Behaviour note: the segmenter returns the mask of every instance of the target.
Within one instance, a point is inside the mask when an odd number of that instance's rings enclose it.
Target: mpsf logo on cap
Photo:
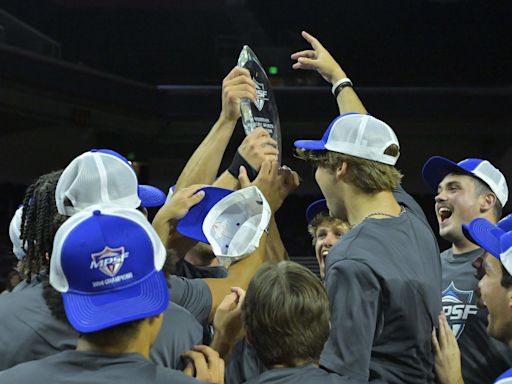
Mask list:
[[[124,247],[112,248],[106,246],[101,252],[97,253],[91,254],[92,261],[90,265],[90,269],[98,269],[102,272],[108,276],[113,277],[118,273],[121,268],[123,264],[125,259],[129,256],[129,252],[125,252]]]
[[[262,110],[266,100],[267,101],[268,101],[267,92],[264,87],[264,84],[262,83],[257,82],[256,79],[253,78],[256,88],[256,100],[255,104],[258,110],[260,111]]]

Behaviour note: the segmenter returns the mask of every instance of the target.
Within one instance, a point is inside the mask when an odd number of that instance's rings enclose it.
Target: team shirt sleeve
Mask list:
[[[175,303],[186,309],[204,326],[208,325],[208,320],[212,305],[212,298],[210,290],[207,284],[201,279],[188,279],[172,275],[167,278],[170,285],[169,291],[170,295],[170,300]]]

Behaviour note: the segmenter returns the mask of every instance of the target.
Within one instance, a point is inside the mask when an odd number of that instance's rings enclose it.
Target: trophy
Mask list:
[[[281,162],[281,135],[279,117],[274,95],[268,78],[261,64],[256,56],[249,46],[245,45],[240,54],[238,60],[238,66],[248,69],[256,86],[256,102],[254,103],[247,99],[242,99],[240,105],[242,121],[246,135],[256,128],[261,127],[268,131],[271,137],[278,143],[279,157],[279,162]]]

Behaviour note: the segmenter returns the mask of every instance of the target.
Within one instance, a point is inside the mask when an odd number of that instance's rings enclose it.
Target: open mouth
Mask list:
[[[324,261],[329,252],[329,249],[324,249],[321,253],[322,259],[323,257]]]
[[[443,224],[447,221],[449,220],[453,213],[452,210],[446,207],[442,207],[438,209],[438,215],[440,219],[441,224]]]

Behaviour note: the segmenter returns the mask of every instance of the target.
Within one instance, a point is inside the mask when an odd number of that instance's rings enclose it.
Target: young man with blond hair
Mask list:
[[[433,362],[430,335],[440,309],[441,274],[437,242],[419,205],[400,187],[401,173],[394,167],[399,155],[399,142],[393,130],[385,123],[369,115],[352,88],[352,83],[326,49],[312,36],[303,31],[303,37],[311,44],[312,49],[294,53],[292,59],[297,60],[293,68],[315,70],[331,83],[341,114],[330,125],[321,140],[302,140],[294,142],[300,157],[313,163],[316,168],[315,178],[326,200],[331,215],[347,221],[352,229],[330,250],[325,267],[325,284],[330,299],[332,328],[320,360],[321,365],[331,371],[359,380],[382,380],[389,383],[434,383]]]

